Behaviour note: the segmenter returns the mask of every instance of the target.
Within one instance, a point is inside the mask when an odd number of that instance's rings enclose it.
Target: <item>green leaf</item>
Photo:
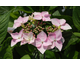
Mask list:
[[[51,15],[56,16],[61,16],[61,15],[58,10],[56,11]]]
[[[31,6],[27,6],[27,8],[28,8],[32,11],[34,11]]]
[[[72,33],[76,36],[80,37],[80,33],[76,32]]]
[[[13,58],[12,49],[10,45],[11,41],[12,38],[10,37],[8,37],[3,43],[0,49],[0,58],[3,59],[12,59]]]
[[[32,13],[32,11],[28,11],[22,6],[17,6],[17,8],[16,6],[13,12],[13,13],[18,11],[22,11],[26,13]]]
[[[75,45],[71,45],[64,51],[64,54],[68,59],[72,59],[75,53],[76,47]]]
[[[0,6],[0,15],[2,15],[8,12],[9,10],[9,6]]]
[[[78,6],[74,8],[73,11],[73,22],[76,28],[80,31],[80,7]]]
[[[33,52],[35,48],[33,45],[29,44],[28,43],[28,48],[30,52]]]
[[[78,40],[80,39],[76,37],[77,36],[72,35],[71,38],[67,44],[67,45],[64,49],[68,48],[68,47]]]
[[[31,59],[29,55],[25,55],[20,59]]]
[[[47,50],[46,50],[45,54],[46,58],[48,58],[55,59],[56,57],[54,52]]]
[[[73,59],[77,59],[78,57],[79,52],[77,51],[75,51],[75,53],[73,57]]]
[[[7,31],[7,30],[9,19],[10,13],[11,11],[8,12],[4,14],[5,15],[0,16],[0,44],[4,39],[6,35]]]
[[[54,9],[58,6],[50,6],[49,11]]]

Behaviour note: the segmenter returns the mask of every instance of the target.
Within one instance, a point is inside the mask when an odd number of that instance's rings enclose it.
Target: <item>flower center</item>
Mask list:
[[[21,37],[18,37],[19,40]]]

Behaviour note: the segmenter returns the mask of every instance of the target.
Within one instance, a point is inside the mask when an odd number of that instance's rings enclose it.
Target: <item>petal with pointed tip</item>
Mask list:
[[[56,44],[56,46],[59,50],[60,52],[62,48],[62,42],[61,41],[57,41]]]
[[[18,37],[19,33],[17,32],[15,33],[10,33],[10,35],[11,35],[13,39],[18,39]]]
[[[43,55],[44,53],[47,49],[43,47],[45,46],[41,45],[42,46],[37,48]]]
[[[61,29],[65,30],[72,29],[70,25],[66,23],[67,24],[62,25],[61,28]]]
[[[21,39],[19,39],[15,40],[17,39],[12,39],[11,43],[11,47],[18,43],[19,42],[23,40]]]

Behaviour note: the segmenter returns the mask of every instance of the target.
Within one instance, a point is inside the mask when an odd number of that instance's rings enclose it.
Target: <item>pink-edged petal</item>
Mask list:
[[[10,35],[11,35],[13,39],[18,39],[18,34],[20,33],[17,32],[15,33],[10,33]]]
[[[32,37],[32,40],[29,41],[29,44],[33,44],[35,40],[35,37]]]
[[[42,42],[46,40],[47,38],[47,36],[45,32],[43,31],[42,31],[37,35],[37,39],[38,37]]]
[[[60,50],[58,51],[61,51],[62,47],[63,46],[61,41],[57,41],[56,43],[56,47]]]
[[[51,17],[43,17],[42,20],[45,21],[51,21],[50,18]]]
[[[34,12],[33,15],[34,15],[33,19],[40,20],[42,19],[41,13],[39,12]]]
[[[38,51],[39,50],[43,55],[44,53],[47,49],[43,47],[45,46],[41,45],[41,47],[37,47]]]
[[[42,19],[42,16],[40,15],[35,15],[33,18],[33,19],[40,20]]]
[[[28,33],[23,33],[23,38],[26,40],[28,40]]]
[[[66,23],[66,20],[64,19],[60,19],[60,25],[62,25]]]
[[[52,42],[56,39],[56,35],[54,33],[50,33],[48,36],[48,39]]]
[[[43,42],[43,46],[47,47],[52,44],[50,40],[47,38],[45,42]]]
[[[27,43],[27,41],[23,40],[22,40],[20,45],[23,45]]]
[[[23,18],[23,22],[21,23],[26,23],[27,22],[29,17],[28,16]]]
[[[11,48],[13,46],[22,40],[23,39],[15,40],[17,39],[12,39],[11,44]]]
[[[33,34],[34,33],[30,32],[28,33],[28,37],[32,39],[33,38]]]
[[[15,20],[14,19],[14,23],[21,21],[23,19],[20,15],[19,18]]]
[[[56,26],[60,26],[59,21],[60,20],[56,18],[52,18],[54,19],[51,19],[52,24]]]
[[[38,38],[36,38],[35,41],[35,45],[33,46],[40,47],[41,47],[42,43],[40,39]]]
[[[61,29],[65,30],[72,29],[70,25],[66,23],[67,24],[62,25],[61,28]]]
[[[52,49],[56,46],[56,42],[55,41],[51,43],[53,44],[49,46],[48,45],[48,49]]]
[[[20,27],[22,22],[15,22],[13,26],[13,28],[15,28]]]
[[[45,18],[47,18],[51,16],[51,14],[48,14],[44,15]]]
[[[44,11],[42,12],[41,13],[42,17],[43,16],[50,13],[46,12],[48,11]]]
[[[56,35],[56,40],[60,40],[62,37],[62,33],[60,29],[54,32]]]
[[[11,43],[11,47],[15,45],[16,44],[17,44],[16,40],[14,39],[12,39]]]
[[[41,15],[41,13],[39,12],[34,12],[33,14],[34,16],[39,15]]]
[[[23,30],[25,29],[22,29],[19,33],[18,37],[22,37],[23,35]]]

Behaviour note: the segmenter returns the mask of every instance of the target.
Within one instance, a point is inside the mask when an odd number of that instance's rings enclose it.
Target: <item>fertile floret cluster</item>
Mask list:
[[[27,44],[31,44],[35,46],[35,48],[36,46],[38,50],[43,54],[46,50],[51,49],[53,49],[55,47],[59,49],[59,51],[61,51],[64,41],[64,39],[62,35],[62,30],[66,30],[71,29],[70,25],[68,23],[67,24],[65,19],[61,19],[53,18],[51,20],[50,16],[51,16],[48,12],[45,11],[41,12],[37,12],[31,13],[33,14],[25,17],[18,16],[20,17],[16,20],[14,20],[14,23],[13,28],[15,28],[15,29],[21,26],[22,28],[20,32],[18,33],[19,32],[11,33],[10,34],[12,37],[13,38],[11,42],[11,47],[18,43],[19,41],[20,43],[20,45]]]

